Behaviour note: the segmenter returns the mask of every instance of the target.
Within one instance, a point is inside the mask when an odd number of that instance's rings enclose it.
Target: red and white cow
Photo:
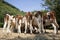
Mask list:
[[[16,28],[18,28],[18,33],[21,33],[21,28],[23,20],[23,16],[21,15],[16,15]]]
[[[54,28],[54,31],[55,35],[58,31],[59,24],[58,26],[56,19],[55,14],[55,12],[54,11],[49,11],[51,12],[47,12],[43,17],[43,20],[44,24],[42,25],[46,26],[51,24]],[[45,31],[46,31],[46,30],[45,29]]]
[[[23,16],[19,15],[14,16],[12,15],[6,14],[5,18],[4,16],[4,21],[3,32],[4,30],[7,26],[7,32],[11,32],[12,28],[14,28],[18,29],[18,33],[21,33],[21,25]]]
[[[23,19],[25,24],[25,29],[24,33],[27,33],[27,29],[29,25],[30,31],[31,34],[33,29],[32,24],[32,13],[30,12],[26,12],[26,14]]]
[[[13,17],[12,15],[6,14],[6,17],[5,15],[4,20],[3,31],[4,33],[4,30],[7,26],[7,32],[11,32],[9,28],[10,28],[11,22],[11,21]]]

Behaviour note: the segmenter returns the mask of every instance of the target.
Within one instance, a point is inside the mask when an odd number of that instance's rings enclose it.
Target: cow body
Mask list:
[[[42,13],[40,11],[36,11],[38,12],[34,13],[33,25],[35,28],[35,26],[38,27],[38,29],[37,29],[39,32],[40,34],[42,29],[43,32],[44,31],[43,28],[44,30],[42,22]],[[38,26],[36,26],[36,25],[37,25]]]
[[[16,18],[16,28],[18,29],[18,33],[21,33],[21,29],[22,23],[23,16],[21,15],[16,15],[15,20]]]
[[[11,32],[9,28],[10,28],[11,22],[13,16],[12,16],[8,14],[7,13],[4,19],[4,21],[3,32],[4,30],[7,26],[7,32]]]
[[[9,15],[6,15],[5,19],[4,17],[4,21],[3,32],[4,30],[7,26],[7,32],[11,32],[13,29],[14,28],[18,29],[18,33],[21,33],[21,28],[22,16],[20,15],[13,16],[8,14]]]
[[[29,12],[28,11],[24,17],[25,22],[24,20],[25,26],[25,32],[24,33],[28,32],[27,31],[27,28],[31,29],[30,30],[30,32],[31,34],[33,29],[32,24],[32,14]],[[29,26],[29,27],[28,28],[28,26]]]

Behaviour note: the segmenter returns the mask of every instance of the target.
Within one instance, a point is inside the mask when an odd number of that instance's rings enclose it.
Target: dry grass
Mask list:
[[[59,29],[58,34],[54,35],[56,34],[53,34],[53,30],[47,30],[47,33],[43,34],[28,34],[20,33],[22,34],[15,33],[11,33],[7,34],[6,32],[2,32],[2,28],[0,28],[0,40],[60,40],[60,31]]]

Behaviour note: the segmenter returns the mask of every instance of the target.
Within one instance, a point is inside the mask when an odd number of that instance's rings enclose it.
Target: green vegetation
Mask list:
[[[6,2],[4,0],[0,0],[0,27],[4,26],[3,25],[4,20],[4,16],[7,12],[8,13],[12,15],[14,15],[19,14],[24,15],[24,12],[19,10],[19,9]]]

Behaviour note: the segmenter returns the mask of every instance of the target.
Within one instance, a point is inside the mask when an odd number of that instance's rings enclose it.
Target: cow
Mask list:
[[[23,20],[23,16],[21,15],[16,15],[16,19],[15,17],[16,21],[16,28],[18,28],[18,33],[21,33],[21,29]]]
[[[54,27],[54,32],[55,34],[58,33],[58,28],[59,26],[56,20],[55,13],[55,11],[51,11],[47,12],[44,16],[43,14],[43,24],[44,26],[51,25]],[[45,31],[46,31],[46,30],[45,29]]]
[[[18,14],[14,16],[12,15],[6,14],[5,18],[4,16],[4,21],[3,30],[4,32],[4,28],[5,30],[7,26],[7,32],[10,32],[14,29],[12,28],[16,28],[18,31],[18,33],[21,33],[21,27],[22,23],[21,25],[23,17],[22,15],[18,15]]]
[[[35,30],[39,32],[39,33],[43,33],[42,32],[44,33],[43,21],[42,14],[43,13],[39,11],[35,11],[37,12],[34,12],[32,24]]]
[[[11,32],[9,28],[10,28],[12,17],[13,19],[13,15],[6,14],[4,18],[4,20],[3,31],[3,33],[7,26],[7,33],[10,32]]]
[[[33,29],[32,24],[32,16],[33,16],[31,12],[26,12],[26,13],[23,19],[24,20],[25,28],[25,29],[24,33],[27,33],[27,28],[31,29],[30,30],[30,32],[31,34]]]

